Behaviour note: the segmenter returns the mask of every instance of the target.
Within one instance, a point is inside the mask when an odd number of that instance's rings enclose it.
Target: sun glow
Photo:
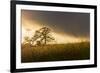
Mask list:
[[[85,41],[89,41],[89,39],[85,38],[80,38],[72,36],[62,33],[57,33],[53,31],[51,31],[52,36],[55,38],[55,42],[51,42],[50,44],[58,44],[71,43],[75,43]],[[35,23],[32,27],[32,25],[28,24],[25,26],[22,25],[22,44],[25,40],[24,39],[24,37],[29,37],[30,38],[34,35],[36,30],[40,29],[40,28],[44,26],[41,26]],[[27,27],[27,25],[28,25],[28,26]]]
[[[65,34],[53,33],[54,36],[58,44],[65,43],[75,43],[85,41],[89,40],[85,38],[79,38]]]

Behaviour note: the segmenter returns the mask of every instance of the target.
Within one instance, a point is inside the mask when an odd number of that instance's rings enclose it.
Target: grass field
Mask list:
[[[90,59],[90,43],[88,42],[82,42],[80,43],[76,43],[62,44],[53,44],[45,45],[37,46],[33,46],[29,44],[22,44],[21,51],[21,61],[22,63],[33,62],[38,62],[53,61],[57,61],[72,60],[81,60]]]

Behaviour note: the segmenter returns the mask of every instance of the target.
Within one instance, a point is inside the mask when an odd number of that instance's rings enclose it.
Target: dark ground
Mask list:
[[[33,46],[29,44],[22,44],[21,53],[21,61],[22,63],[31,62],[38,62],[53,61],[62,61],[67,60],[65,61],[70,60],[83,60],[90,59],[90,43],[88,42],[83,42],[79,43],[75,43],[71,44],[73,43],[67,44],[56,44],[41,46],[43,45],[39,46]]]

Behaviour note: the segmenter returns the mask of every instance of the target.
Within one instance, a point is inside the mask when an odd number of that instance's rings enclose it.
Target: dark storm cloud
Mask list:
[[[47,25],[51,27],[57,32],[61,32],[69,34],[75,36],[85,37],[89,37],[90,27],[90,14],[88,13],[82,13],[68,12],[61,12],[47,11],[41,11],[27,10],[22,10],[22,14],[25,18],[25,15],[27,19],[30,20],[34,20],[38,22],[43,25]]]

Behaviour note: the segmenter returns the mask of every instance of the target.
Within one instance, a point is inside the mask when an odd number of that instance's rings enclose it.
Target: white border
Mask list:
[[[43,6],[29,5],[16,5],[16,41],[17,39],[16,44],[16,67],[17,69],[32,68],[48,67],[67,66],[79,65],[94,64],[94,9],[90,9],[78,8],[62,7],[57,7],[47,6]],[[37,62],[31,63],[21,63],[21,40],[20,42],[21,38],[20,39],[21,35],[21,32],[20,34],[21,28],[21,9],[31,10],[35,10],[50,11],[54,11],[69,12],[79,12],[86,13],[90,13],[90,37],[91,35],[90,39],[90,43],[91,41],[90,46],[90,60],[85,60],[71,61],[63,61],[49,62],[39,62],[35,63]]]

